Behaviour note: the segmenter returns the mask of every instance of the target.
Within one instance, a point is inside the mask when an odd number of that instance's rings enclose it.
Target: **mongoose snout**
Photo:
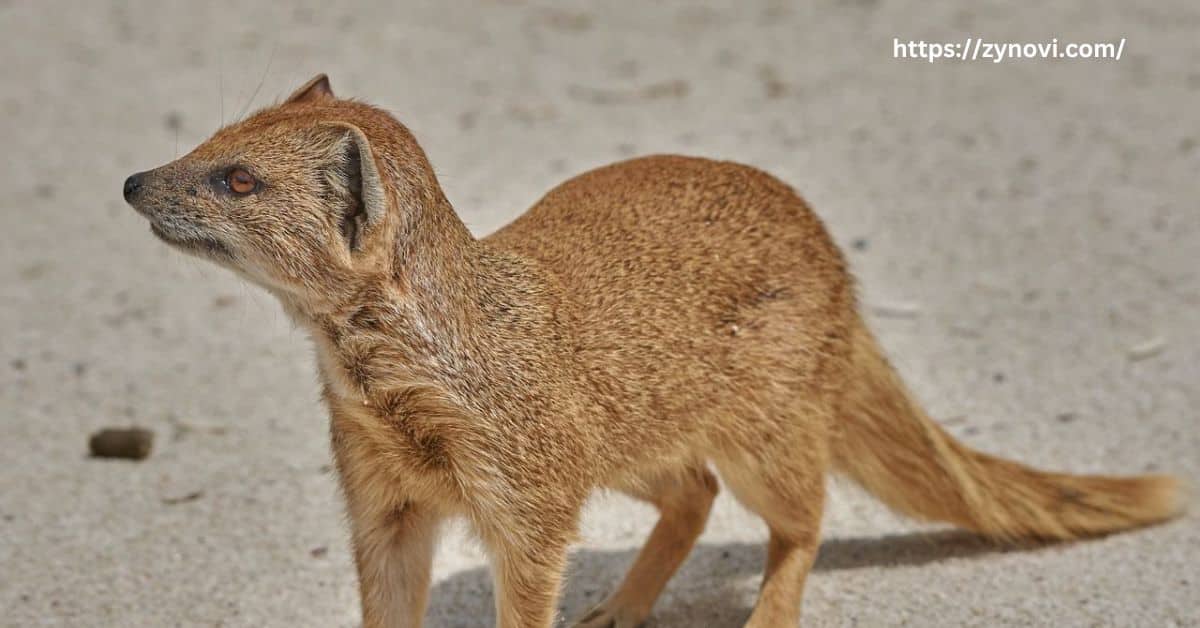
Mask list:
[[[126,179],[123,186],[123,195],[128,204],[140,214],[148,219],[151,232],[160,239],[184,251],[218,261],[228,260],[233,255],[230,248],[220,234],[220,229],[214,226],[213,213],[203,211],[203,207],[194,202],[193,186],[179,184],[186,177],[174,163],[159,169],[135,173]]]

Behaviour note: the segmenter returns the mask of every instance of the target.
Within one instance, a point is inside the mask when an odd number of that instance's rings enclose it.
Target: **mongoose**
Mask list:
[[[473,237],[447,201],[421,148],[407,128],[379,107],[335,97],[325,76],[319,74],[283,102],[221,129],[187,156],[127,179],[123,194],[162,241],[229,268],[272,293],[313,340],[331,422],[332,451],[344,493],[366,628],[419,626],[425,613],[438,523],[450,517],[464,517],[486,547],[494,570],[497,626],[550,627],[567,557],[585,499],[597,487],[619,490],[656,506],[661,516],[622,584],[576,626],[639,626],[704,527],[719,485],[712,467],[740,502],[765,520],[769,529],[765,575],[747,627],[796,626],[803,588],[818,548],[827,472],[843,472],[904,515],[950,523],[998,540],[1081,538],[1164,521],[1180,509],[1178,481],[1168,476],[1104,477],[1044,472],[973,450],[949,436],[914,401],[864,325],[845,260],[814,213],[788,185],[749,165],[680,156],[652,156],[605,166],[565,181],[513,222],[482,240]]]

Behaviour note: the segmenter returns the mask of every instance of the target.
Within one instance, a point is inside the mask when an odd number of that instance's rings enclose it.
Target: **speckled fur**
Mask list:
[[[144,175],[144,188],[132,202],[166,241],[231,268],[271,291],[314,339],[358,569],[365,627],[417,626],[424,612],[437,527],[447,517],[466,517],[491,554],[499,626],[550,626],[565,562],[585,498],[598,486],[621,490],[658,506],[662,516],[623,584],[578,625],[632,627],[644,621],[660,591],[700,534],[718,486],[711,463],[737,498],[765,519],[771,531],[763,587],[748,626],[789,626],[798,622],[803,584],[818,547],[826,471],[841,469],[906,514],[951,522],[996,538],[1071,538],[1160,521],[1176,510],[1172,478],[1096,478],[1043,473],[972,451],[949,437],[912,402],[860,320],[846,263],[818,219],[788,185],[747,165],[662,155],[622,162],[578,176],[555,188],[519,219],[488,238],[473,239],[446,200],[422,151],[406,128],[380,109],[334,97],[324,77],[317,77],[285,102],[221,130],[189,155]],[[214,176],[235,163],[253,171],[262,188],[244,197],[223,192]]]

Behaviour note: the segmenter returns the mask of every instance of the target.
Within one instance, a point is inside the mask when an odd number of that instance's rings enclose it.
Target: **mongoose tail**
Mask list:
[[[1184,503],[1179,479],[1162,475],[1118,477],[1045,472],[973,450],[955,439],[929,418],[914,400],[880,350],[874,338],[861,321],[856,324],[852,340],[853,377],[847,388],[840,428],[834,444],[834,465],[898,512],[918,519],[944,521],[997,540],[1066,540],[1109,533],[1165,521],[1180,513]]]

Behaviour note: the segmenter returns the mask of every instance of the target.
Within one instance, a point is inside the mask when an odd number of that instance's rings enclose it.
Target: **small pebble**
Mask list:
[[[35,186],[34,191],[35,195],[40,198],[45,199],[53,198],[55,191],[54,185],[43,183]]]
[[[107,428],[94,433],[89,439],[89,448],[92,456],[102,458],[118,458],[134,460],[142,460],[149,456],[152,448],[154,435],[152,431],[142,428]]]
[[[1160,337],[1155,337],[1129,348],[1127,352],[1128,358],[1133,361],[1140,361],[1157,355],[1163,351],[1166,346],[1166,342],[1164,338]]]
[[[164,125],[167,130],[179,132],[183,126],[183,117],[181,113],[175,111],[171,111],[164,117]]]
[[[871,306],[872,312],[878,316],[890,318],[915,318],[920,314],[921,310],[920,306],[914,303],[897,302],[891,303],[880,303]]]
[[[197,500],[203,496],[203,491],[197,490],[178,497],[166,498],[162,499],[162,503],[166,505],[176,505]]]

